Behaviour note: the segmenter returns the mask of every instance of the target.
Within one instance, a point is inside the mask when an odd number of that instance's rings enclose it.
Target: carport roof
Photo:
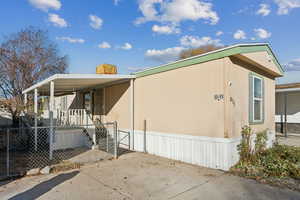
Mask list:
[[[300,71],[288,71],[287,73],[286,71],[284,76],[277,79],[276,80],[276,92],[293,92],[300,91]]]
[[[84,89],[91,88],[99,86],[111,85],[116,83],[128,81],[135,78],[135,76],[133,75],[121,75],[115,74],[111,75],[105,74],[56,74],[52,76],[40,82],[39,82],[23,91],[23,94],[31,92],[35,89],[38,89],[39,94],[40,94],[44,95],[49,94],[50,88],[49,86],[52,81],[54,82],[55,91],[55,95],[60,95],[65,93],[69,93]]]

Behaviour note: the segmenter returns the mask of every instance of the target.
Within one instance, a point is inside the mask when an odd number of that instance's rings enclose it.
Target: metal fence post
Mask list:
[[[7,150],[6,163],[7,173],[7,177],[9,177],[9,166],[10,168],[9,161],[10,160],[9,153],[9,136],[10,132],[8,128],[7,131],[7,142],[6,140],[7,144]]]
[[[50,99],[49,105],[50,123],[49,140],[49,159],[52,160],[53,158],[53,152],[54,132],[53,124],[54,124],[53,114],[54,106],[54,83],[52,80],[50,83],[50,97],[49,101]]]
[[[118,138],[117,140],[118,128],[116,120],[114,123],[114,158],[117,159],[118,155],[118,151],[117,153],[118,149]]]
[[[37,151],[37,136],[38,132],[37,134],[38,118],[37,120],[38,114],[38,91],[36,88],[34,91],[34,120],[35,132],[34,137],[35,151]]]
[[[34,134],[34,143],[35,151],[37,151],[37,136],[38,132],[37,125],[38,127],[37,119],[37,115],[35,112],[34,117],[35,124],[34,122],[35,126],[34,124],[35,129]]]
[[[53,127],[54,126],[50,125],[49,132],[49,159],[52,160],[53,158],[53,134],[54,136],[53,131]]]
[[[129,131],[128,136],[128,142],[129,150],[131,150],[131,135]]]
[[[146,144],[146,136],[147,126],[147,122],[148,121],[144,120],[144,136],[143,134],[144,138],[143,136],[144,142],[144,153],[148,152],[147,151]]]
[[[108,154],[109,150],[109,143],[108,145],[109,141],[108,139],[109,137],[109,130],[110,129],[106,130],[106,150]]]

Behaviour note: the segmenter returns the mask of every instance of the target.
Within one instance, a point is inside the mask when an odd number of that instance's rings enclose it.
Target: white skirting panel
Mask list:
[[[148,153],[168,158],[202,166],[216,169],[229,170],[229,168],[238,162],[239,158],[237,146],[240,142],[241,138],[217,138],[201,136],[196,136],[177,134],[171,134],[155,132],[146,132],[146,149],[147,153]],[[134,130],[134,151],[144,151],[144,132]],[[274,140],[276,134],[272,133],[267,133],[270,139]],[[268,142],[268,146],[272,143]]]
[[[75,130],[75,129],[73,130],[56,130],[55,133],[54,146],[54,150],[60,150],[72,148],[87,147],[89,147],[88,139],[87,138],[82,132],[83,131],[79,129]]]

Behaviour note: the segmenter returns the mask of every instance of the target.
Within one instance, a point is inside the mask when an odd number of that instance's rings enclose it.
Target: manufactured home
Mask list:
[[[264,43],[254,44],[238,44],[168,64],[143,70],[130,75],[84,74],[58,74],[38,83],[23,91],[26,96],[33,92],[36,100],[38,95],[50,96],[50,114],[55,110],[53,104],[55,96],[74,95],[67,99],[70,111],[57,111],[52,117],[51,123],[68,123],[70,115],[79,115],[82,120],[81,115],[89,115],[92,123],[96,121],[103,123],[114,121],[118,122],[118,129],[129,132],[130,148],[135,151],[142,151],[164,157],[211,168],[227,170],[238,161],[237,147],[241,138],[241,128],[246,125],[250,125],[255,132],[267,130],[270,141],[274,139],[275,135],[275,78],[282,76],[283,72],[282,68],[269,45]],[[58,114],[67,112],[74,114]]]

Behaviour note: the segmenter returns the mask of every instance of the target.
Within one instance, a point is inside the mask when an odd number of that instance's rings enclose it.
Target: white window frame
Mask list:
[[[255,123],[262,122],[263,120],[263,94],[264,96],[263,91],[263,79],[260,77],[253,75],[252,78],[253,79],[252,82],[253,86],[252,84],[253,91],[252,89],[252,110],[253,108],[252,113],[253,111],[252,117],[253,119],[251,120]],[[260,97],[255,97],[255,79],[257,79],[261,81],[261,97],[259,98]],[[261,102],[260,105],[260,118],[259,120],[255,120],[255,101],[259,101]]]

